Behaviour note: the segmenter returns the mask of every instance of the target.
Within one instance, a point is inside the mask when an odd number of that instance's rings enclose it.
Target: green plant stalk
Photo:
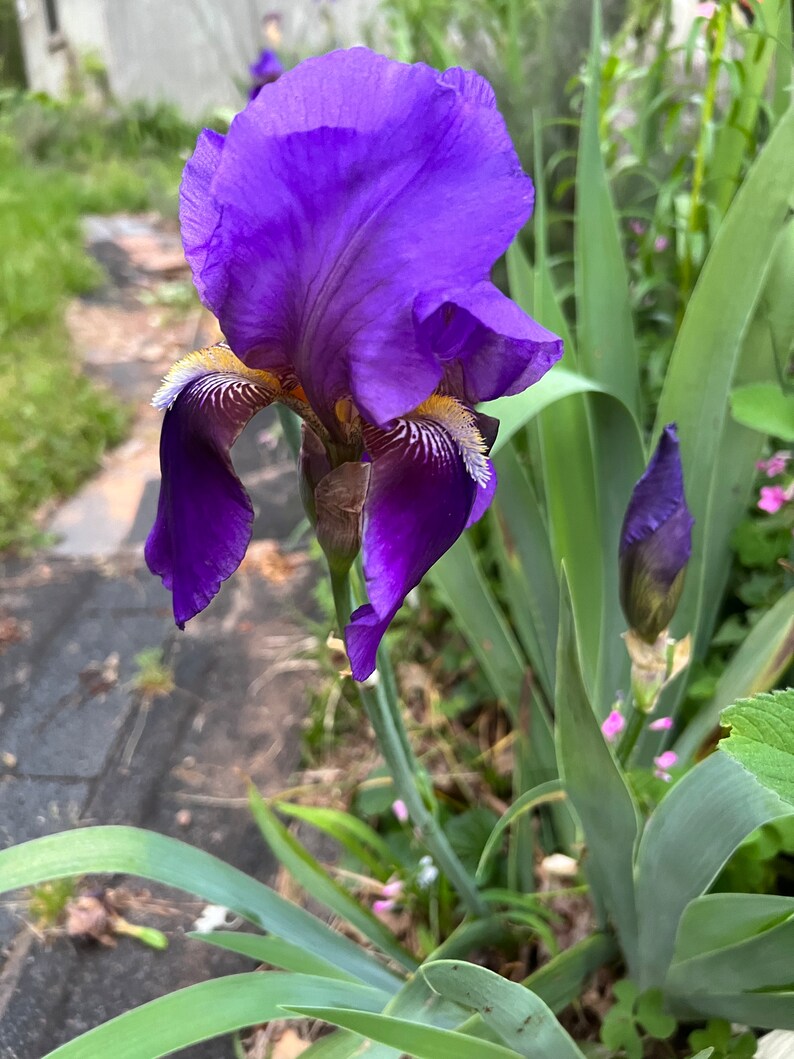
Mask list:
[[[376,740],[391,775],[397,795],[404,802],[417,833],[426,846],[438,867],[454,888],[468,912],[479,917],[487,917],[492,913],[480,895],[473,879],[461,863],[422,796],[418,780],[420,767],[411,749],[402,719],[393,680],[381,678],[373,688],[355,681],[356,690],[375,734]],[[349,573],[333,569],[329,565],[334,602],[341,632],[349,622],[352,611]],[[390,664],[385,648],[381,646],[378,656],[379,666],[390,672]]]
[[[681,291],[685,305],[692,286],[693,278],[693,266],[692,253],[693,237],[699,229],[700,201],[706,172],[708,131],[712,123],[716,102],[717,85],[723,52],[727,41],[727,28],[730,5],[722,0],[714,18],[714,38],[709,61],[709,69],[701,119],[701,125],[694,168],[686,235],[686,249],[682,267]]]
[[[619,743],[616,756],[620,765],[625,768],[643,730],[648,715],[636,707],[633,696],[629,696],[627,700],[628,714],[627,726]]]

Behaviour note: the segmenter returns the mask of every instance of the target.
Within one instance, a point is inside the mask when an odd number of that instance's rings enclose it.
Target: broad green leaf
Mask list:
[[[508,980],[485,968],[463,961],[438,961],[423,965],[421,971],[431,988],[445,998],[477,1012],[487,1026],[494,1030],[502,1041],[524,1057],[542,1056],[546,1059],[583,1059],[582,1053],[542,1000],[523,985]]]
[[[512,297],[529,315],[534,315],[534,290],[535,280],[533,268],[522,248],[520,241],[520,237],[516,237],[513,243],[509,246],[505,256],[508,280],[508,286]],[[543,324],[551,329],[550,324]]]
[[[596,391],[606,392],[602,386],[583,376],[560,367],[554,367],[539,381],[520,394],[491,401],[480,405],[480,410],[500,420],[499,432],[491,453],[497,454],[517,432],[545,409],[570,395]]]
[[[786,216],[792,184],[780,176],[790,170],[788,162],[794,149],[794,108],[779,123],[749,173],[719,229],[688,306],[670,361],[657,415],[657,434],[668,421],[678,423],[688,502],[695,519],[693,556],[674,628],[695,633],[713,619],[715,604],[712,591],[706,592],[714,567],[722,573],[726,560],[722,550],[709,547],[712,535],[723,529],[725,520],[718,501],[726,487],[720,455],[725,446],[724,430],[728,416],[728,402],[743,338],[765,282],[766,272]]]
[[[182,1048],[263,1022],[286,1017],[285,1007],[308,1003],[347,1006],[360,1005],[364,1010],[379,1011],[388,998],[382,992],[357,984],[336,982],[304,975],[252,972],[201,983],[169,994],[111,1020],[50,1053],[45,1059],[130,1059],[158,1059]]]
[[[705,1017],[722,1018],[732,1022],[737,1019],[744,1024],[763,1029],[794,1029],[794,990],[766,993],[750,993],[714,995],[704,994],[693,997],[674,997],[674,1009],[681,1019],[692,1020]]]
[[[703,537],[702,578],[696,632],[695,655],[700,655],[707,647],[724,593],[732,562],[731,539],[737,525],[745,517],[757,474],[756,464],[763,451],[764,439],[762,435],[741,425],[731,416],[726,415],[711,477],[711,490],[705,508],[708,528]],[[762,293],[756,304],[753,316],[743,337],[733,380],[736,387],[779,380],[785,350],[794,340],[794,318],[790,306],[794,300],[790,295],[794,278],[794,224],[789,220],[776,237]],[[677,618],[673,625],[682,632],[693,631]],[[678,694],[683,693],[684,681],[678,686]]]
[[[600,967],[617,957],[617,947],[613,937],[607,933],[596,932],[557,955],[526,979],[523,983],[545,1002],[553,1012],[560,1012],[580,995],[586,982]]]
[[[453,1056],[457,1059],[520,1059],[519,1053],[505,1046],[470,1037],[455,1031],[426,1026],[404,1019],[352,1009],[311,1005],[296,1005],[290,1009],[296,1014],[325,1021],[351,1030],[363,1036],[406,1052],[416,1059],[449,1059]]]
[[[435,565],[428,575],[439,591],[452,613],[457,625],[480,663],[495,695],[501,699],[511,711],[515,711],[523,687],[526,665],[520,648],[482,571],[475,551],[465,534]]]
[[[756,827],[790,813],[790,806],[756,781],[754,777],[724,752],[718,751],[686,774],[664,798],[650,818],[641,839],[636,858],[636,896],[639,927],[639,967],[636,976],[642,990],[662,986],[673,955],[676,936],[683,913],[688,904],[706,891],[736,848]]]
[[[104,826],[83,828],[33,840],[0,852],[0,892],[31,886],[51,879],[102,873],[135,875],[194,893],[211,903],[224,906],[263,929],[297,945],[304,946],[362,981],[394,993],[400,984],[400,979],[351,941],[330,929],[325,923],[283,898],[265,885],[211,855],[172,838],[130,827]]]
[[[558,762],[565,789],[584,830],[587,851],[584,866],[591,884],[595,901],[605,909],[616,928],[629,969],[633,972],[637,959],[637,916],[635,906],[633,867],[634,846],[637,840],[639,814],[625,779],[601,730],[582,681],[576,634],[566,580],[563,573],[560,607],[560,628],[558,641],[556,706]]]
[[[676,751],[682,759],[688,760],[719,723],[722,710],[740,699],[770,689],[789,666],[794,655],[794,588],[783,596],[761,619],[752,629],[721,674],[713,698],[699,710],[676,743]]]
[[[671,969],[684,962],[748,940],[760,933],[780,924],[794,915],[794,898],[766,894],[714,893],[695,899],[686,908],[679,927]]]
[[[636,421],[623,404],[604,395],[594,393],[590,399],[591,417],[596,462],[598,509],[601,542],[600,553],[603,581],[597,678],[593,694],[593,700],[597,715],[603,719],[612,707],[618,691],[629,686],[629,659],[621,637],[627,626],[619,602],[619,579],[618,557],[621,528],[634,486],[645,469],[643,446]]]
[[[753,775],[762,785],[794,806],[794,689],[769,693],[762,693],[733,705],[724,711],[721,719],[724,727],[730,728],[730,736],[721,742],[720,747]]]
[[[758,931],[752,936],[743,938],[712,951],[673,962],[667,975],[666,988],[669,993],[689,998],[693,1003],[700,994],[736,994],[773,988],[790,988],[792,980],[792,944],[794,940],[794,912],[791,908],[782,921],[780,915],[769,916],[774,906],[764,900],[765,895],[734,895],[746,898],[745,905],[757,905],[755,916]],[[687,909],[681,921],[680,936],[693,929],[698,934],[701,910],[696,900]],[[743,933],[747,933],[748,924],[746,920],[742,922]],[[723,906],[733,911],[734,907],[725,902]],[[686,950],[695,946],[687,942]],[[766,914],[766,925],[760,920]]]
[[[731,407],[734,418],[740,423],[756,431],[773,436],[787,442],[794,442],[794,393],[784,393],[780,386],[773,383],[759,383],[735,389],[731,396]]]
[[[261,963],[292,972],[345,981],[357,981],[351,975],[304,947],[287,942],[280,938],[269,935],[259,935],[241,932],[225,931],[213,931],[206,933],[188,933],[188,937],[249,957]]]
[[[564,559],[569,579],[575,616],[582,641],[587,687],[594,686],[601,631],[603,579],[601,564],[593,561],[594,527],[599,523],[589,410],[586,394],[573,394],[542,410],[537,419],[551,550],[557,569]],[[560,368],[574,372],[578,366],[577,352],[555,288],[547,253],[545,186],[542,150],[541,122],[536,115],[534,123],[534,151],[537,179],[534,225],[536,262],[535,271],[534,312],[538,319],[564,340],[564,354]],[[530,305],[521,301],[521,289],[510,291],[523,307],[530,311]]]
[[[520,795],[496,823],[482,851],[476,875],[478,882],[482,882],[491,861],[500,848],[504,832],[524,814],[539,806],[564,799],[566,797],[561,780],[552,780],[540,784]]]
[[[375,872],[387,870],[394,861],[394,853],[386,842],[372,827],[350,813],[323,806],[310,806],[279,800],[274,806],[281,813],[301,820],[322,831],[337,841],[354,856]]]
[[[601,13],[599,0],[593,1],[591,46],[582,115],[576,179],[575,252],[578,349],[582,368],[592,377],[620,398],[636,417],[639,413],[640,397],[638,364],[635,346],[628,279],[616,212],[608,184],[601,148],[599,124],[599,97],[601,85]]]
[[[544,518],[533,488],[514,448],[506,445],[495,461],[499,487],[491,512],[497,557],[499,563],[503,590],[509,604],[514,623],[538,679],[546,695],[550,697],[553,693],[559,585]]]
[[[394,935],[380,920],[333,878],[280,822],[253,787],[249,791],[249,800],[252,814],[265,840],[279,861],[290,873],[299,885],[317,901],[351,924],[381,950],[408,970],[416,969],[417,963],[397,941]]]

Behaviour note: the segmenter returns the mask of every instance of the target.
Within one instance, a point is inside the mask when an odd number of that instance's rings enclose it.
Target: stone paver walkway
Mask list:
[[[59,541],[32,561],[6,561],[0,570],[0,843],[4,846],[87,823],[123,823],[151,828],[186,840],[265,880],[275,868],[243,804],[246,775],[268,793],[286,787],[299,755],[299,734],[315,672],[309,628],[315,572],[303,553],[284,553],[283,544],[302,519],[293,462],[267,412],[245,432],[235,451],[235,463],[258,509],[254,544],[239,574],[225,585],[217,600],[182,633],[173,628],[169,595],[144,567],[141,547],[154,515],[158,484],[157,446],[159,417],[145,405],[164,369],[185,349],[210,339],[208,320],[197,312],[172,318],[164,309],[141,303],[140,293],[174,277],[184,279],[177,236],[149,218],[106,218],[90,222],[88,239],[114,280],[103,293],[72,308],[71,325],[88,369],[108,381],[140,408],[132,437],[108,458],[98,476],[56,512],[50,524]],[[0,975],[0,1059],[35,1059],[92,1026],[180,986],[253,965],[183,937],[203,906],[186,895],[151,886],[140,913],[128,918],[164,929],[172,942],[166,952],[156,952],[126,938],[115,949],[79,946],[62,937],[45,947],[25,925],[24,905],[9,903],[0,908],[0,942],[6,957]],[[146,706],[134,684],[138,653],[160,647],[174,675],[175,690]],[[215,1042],[179,1053],[194,1059],[232,1059],[231,1042]]]

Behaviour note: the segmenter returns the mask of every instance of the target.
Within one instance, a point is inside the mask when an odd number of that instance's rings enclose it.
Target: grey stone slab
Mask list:
[[[7,773],[0,778],[0,849],[25,841],[75,827],[80,819],[89,795],[90,785],[83,781],[68,782],[43,778],[34,778]],[[20,928],[21,921],[13,904],[0,904],[0,947],[7,945]]]
[[[0,748],[16,757],[19,773],[42,776],[91,777],[99,775],[130,706],[129,684],[136,672],[135,656],[143,650],[160,644],[168,629],[167,597],[163,592],[157,604],[146,596],[152,577],[140,571],[122,576],[109,569],[76,604],[69,619],[30,661],[27,679],[17,685],[15,700],[7,703],[0,724]],[[92,665],[101,665],[113,655],[118,656],[118,677],[113,687],[98,690],[89,673]]]
[[[154,700],[143,714],[141,700],[127,687],[128,703],[99,777],[83,787],[82,822],[130,824],[169,834],[211,852],[265,882],[273,877],[276,867],[244,804],[248,777],[270,795],[289,785],[300,756],[300,729],[313,676],[313,662],[305,657],[315,569],[307,561],[288,576],[269,581],[256,564],[245,565],[208,610],[180,633],[166,620],[162,642],[177,685],[171,694]],[[180,917],[163,923],[146,911],[128,918],[165,928],[172,942],[164,954],[123,938],[115,950],[79,947],[62,938],[49,951],[18,936],[0,980],[0,1059],[34,1059],[109,1018],[180,987],[221,974],[253,969],[251,963],[188,940],[183,935],[204,904],[191,896],[134,880],[112,880],[133,889],[146,885],[153,899],[180,910]],[[80,626],[103,618],[117,628],[119,619],[140,621],[161,598],[153,580],[132,569],[121,579],[100,578],[78,617]],[[229,1038],[178,1053],[188,1059],[233,1059]],[[24,797],[19,806],[24,825]],[[44,786],[39,801],[47,802]],[[187,809],[189,820],[177,815]]]

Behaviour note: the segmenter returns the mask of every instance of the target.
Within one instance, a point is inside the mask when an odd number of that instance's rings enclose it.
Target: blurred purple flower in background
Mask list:
[[[265,85],[275,82],[285,72],[276,52],[265,48],[254,63],[249,66],[252,83],[249,93],[249,100],[254,100]]]
[[[622,528],[619,551],[621,605],[631,628],[642,640],[652,644],[669,625],[681,594],[685,569],[690,556],[693,519],[686,505],[683,475],[675,424],[665,427],[646,471],[633,490]]]
[[[204,130],[185,170],[181,191],[181,226],[186,254],[201,301],[216,315],[228,343],[189,355],[172,368],[154,401],[165,413],[161,442],[162,483],[157,518],[145,548],[149,566],[173,592],[175,620],[181,625],[205,607],[242,560],[251,535],[252,505],[232,467],[229,450],[252,414],[277,399],[304,419],[304,497],[331,565],[350,565],[360,537],[368,602],[354,613],[345,633],[354,676],[361,681],[373,671],[378,644],[407,593],[489,504],[496,484],[488,454],[497,423],[473,410],[474,403],[524,391],[562,355],[562,342],[525,315],[490,282],[490,270],[532,212],[533,186],[522,171],[489,84],[473,72],[404,65],[359,48],[306,61],[286,74],[235,118],[226,137]]]

